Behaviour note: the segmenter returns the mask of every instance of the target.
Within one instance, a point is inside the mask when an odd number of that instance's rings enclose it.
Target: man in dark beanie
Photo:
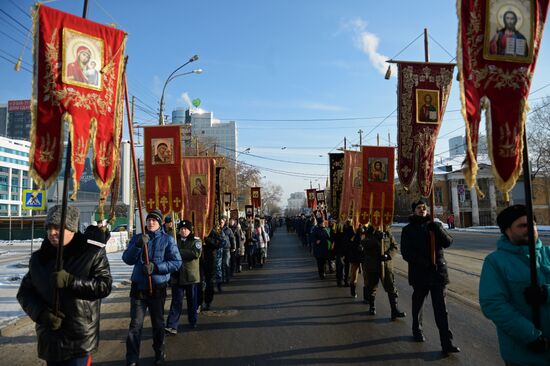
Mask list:
[[[493,321],[497,329],[501,356],[507,365],[550,365],[550,305],[548,295],[550,280],[550,248],[543,245],[538,236],[536,225],[534,227],[535,248],[537,261],[537,286],[531,286],[530,275],[527,210],[524,205],[515,205],[505,208],[497,217],[497,223],[502,233],[497,242],[497,250],[489,254],[484,261],[480,278],[479,301],[482,311],[486,317]],[[540,313],[540,330],[533,323],[533,306],[538,306]]]
[[[449,329],[448,318],[445,300],[446,286],[449,282],[448,273],[443,249],[450,247],[453,238],[447,234],[440,222],[434,222],[429,214],[426,200],[420,199],[412,204],[413,213],[409,218],[409,224],[403,228],[401,238],[401,252],[404,260],[408,262],[408,276],[409,284],[413,287],[412,304],[412,329],[415,342],[425,342],[422,326],[423,305],[426,297],[430,292],[436,322],[439,332],[441,345],[443,354],[455,353],[461,350],[452,343],[452,334]],[[432,234],[435,239],[433,245],[431,240]]]
[[[134,265],[131,277],[132,282],[130,291],[131,303],[130,314],[131,318],[128,335],[126,341],[126,357],[127,365],[134,366],[138,364],[140,351],[141,334],[146,311],[149,310],[153,331],[153,348],[155,352],[155,366],[163,363],[166,357],[165,350],[164,309],[167,287],[170,280],[170,274],[177,271],[183,262],[173,237],[165,233],[162,228],[163,216],[159,209],[154,209],[146,216],[146,232],[142,234],[137,234],[132,238],[122,256],[123,261],[129,265]],[[144,247],[146,246],[148,251],[148,260],[146,260]],[[149,277],[153,287],[149,289]]]
[[[62,206],[56,205],[48,211],[46,221],[47,238],[43,241],[39,250],[31,254],[28,273],[23,278],[18,292],[17,298],[23,309],[35,323],[38,340],[38,357],[47,361],[47,365],[71,365],[82,366],[91,364],[91,353],[97,350],[99,342],[100,300],[111,293],[112,279],[104,244],[87,240],[85,236],[78,231],[79,211],[77,207],[67,206],[63,245],[63,270],[56,271],[56,257],[60,239],[61,214]],[[59,292],[59,311],[54,311],[54,294],[56,287]]]
[[[200,281],[200,276],[199,261],[202,251],[202,244],[201,240],[193,235],[193,226],[191,221],[187,220],[182,220],[178,226],[179,239],[177,244],[183,263],[179,270],[171,274],[171,279],[172,299],[165,329],[168,334],[176,335],[180,316],[182,311],[184,297],[186,298],[187,306],[187,313],[189,325],[192,329],[196,327],[197,320],[198,294],[198,288]]]

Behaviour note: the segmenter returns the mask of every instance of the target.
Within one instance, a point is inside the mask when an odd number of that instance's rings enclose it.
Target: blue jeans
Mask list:
[[[167,319],[167,327],[172,328],[177,330],[180,317],[182,311],[184,294],[186,294],[187,312],[189,324],[194,325],[197,321],[197,289],[200,284],[191,284],[187,285],[172,285],[172,299],[169,312]]]
[[[216,283],[222,283],[223,281],[223,248],[222,250],[221,248],[216,250],[216,264],[215,271]]]
[[[231,256],[230,249],[223,249],[222,258],[222,278],[224,283],[229,283],[229,282],[231,275]]]
[[[126,341],[126,359],[128,363],[139,361],[141,336],[145,314],[148,308],[151,320],[153,337],[153,348],[156,354],[164,351],[164,340],[165,336],[164,325],[164,307],[166,296],[166,288],[162,293],[152,296],[145,296],[142,298],[137,298],[131,297],[131,301],[130,316],[131,318],[128,335]]]
[[[61,361],[55,362],[48,361],[46,366],[90,366],[91,364],[91,355],[87,355],[87,356]]]

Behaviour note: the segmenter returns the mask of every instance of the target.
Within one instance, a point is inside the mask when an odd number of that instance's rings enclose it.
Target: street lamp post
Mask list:
[[[190,63],[195,61],[199,59],[199,55],[194,55],[186,62],[174,70],[169,76],[166,80],[164,84],[161,96],[159,114],[159,125],[164,125],[164,94],[167,84],[176,77],[192,73],[199,73],[199,75],[202,71],[201,69],[195,70],[191,72],[175,75],[179,70]]]

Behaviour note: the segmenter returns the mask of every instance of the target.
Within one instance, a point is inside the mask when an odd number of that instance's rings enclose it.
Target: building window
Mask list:
[[[11,197],[12,200],[17,201],[20,199],[18,194],[12,194]]]
[[[6,200],[8,199],[8,195],[6,194],[0,194],[0,199]]]
[[[19,175],[20,170],[18,169],[12,169],[12,175],[17,176]]]
[[[11,205],[11,212],[13,213],[17,213],[19,210],[19,206],[17,205]]]
[[[9,169],[6,167],[0,167],[0,173],[9,173]]]
[[[435,204],[438,205],[442,205],[443,203],[443,192],[441,187],[436,187],[434,188],[434,192]]]

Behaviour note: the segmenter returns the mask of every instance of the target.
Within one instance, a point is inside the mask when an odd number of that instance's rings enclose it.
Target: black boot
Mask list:
[[[442,351],[443,355],[447,356],[451,353],[456,353],[460,352],[460,348],[456,346],[452,343],[452,340],[453,336],[451,331],[449,330],[448,332],[443,334],[440,338],[441,338]]]
[[[399,310],[397,304],[397,296],[393,294],[388,294],[391,310],[391,320],[393,321],[397,319],[395,318],[404,318],[406,315],[406,313]]]
[[[366,286],[364,286],[363,289],[363,301],[365,304],[369,304],[369,292]]]
[[[369,296],[368,303],[369,303],[369,307],[368,314],[371,315],[376,315],[375,301],[375,297],[373,296]]]
[[[352,298],[357,298],[356,287],[356,285],[352,283],[351,285],[350,283],[350,293]]]

